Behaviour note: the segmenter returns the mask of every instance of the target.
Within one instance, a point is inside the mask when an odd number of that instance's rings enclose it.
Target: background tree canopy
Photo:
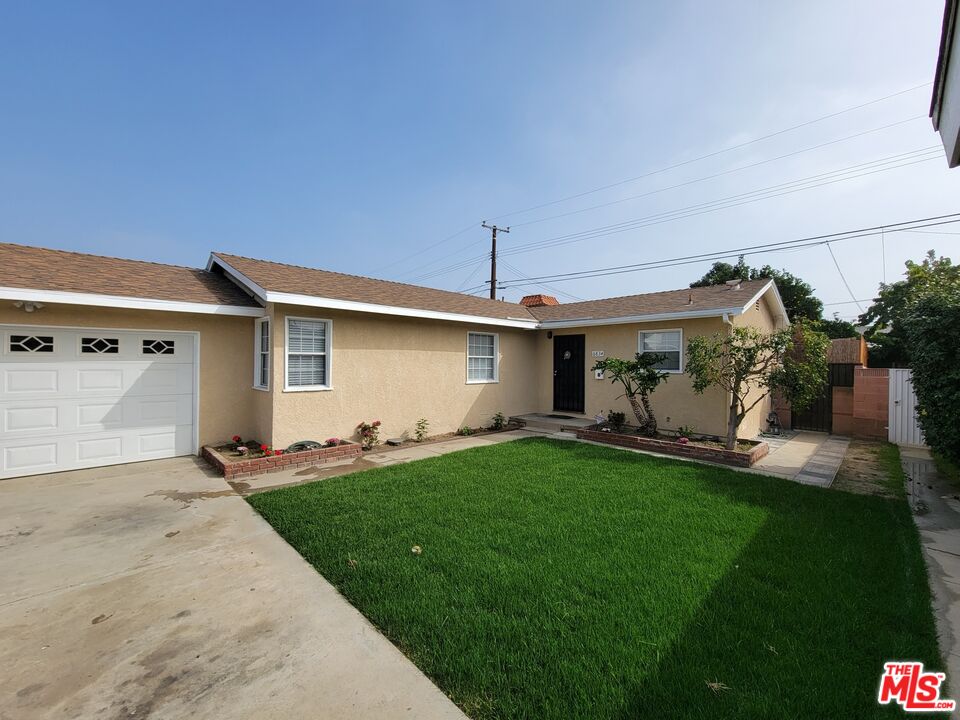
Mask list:
[[[857,335],[857,330],[851,323],[839,320],[822,320],[823,304],[814,294],[814,290],[811,285],[795,275],[785,270],[778,270],[769,265],[753,268],[744,262],[744,257],[740,256],[736,265],[717,261],[706,274],[695,282],[691,283],[690,287],[703,287],[722,284],[730,280],[743,279],[748,280],[771,279],[775,281],[791,321],[806,320],[817,324],[817,330],[824,333],[830,338],[852,337]]]

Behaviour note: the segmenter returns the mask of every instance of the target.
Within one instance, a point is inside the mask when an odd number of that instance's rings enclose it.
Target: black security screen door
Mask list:
[[[585,365],[584,351],[585,347],[585,335],[559,335],[554,337],[554,410],[584,413]]]

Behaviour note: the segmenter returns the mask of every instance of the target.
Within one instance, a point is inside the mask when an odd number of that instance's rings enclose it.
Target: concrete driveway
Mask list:
[[[457,708],[354,609],[223,482],[196,459],[189,458],[0,481],[0,719],[31,718],[299,718],[464,718]]]

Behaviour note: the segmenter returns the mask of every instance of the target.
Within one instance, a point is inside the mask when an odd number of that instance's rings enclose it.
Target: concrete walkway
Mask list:
[[[848,438],[807,431],[796,431],[784,442],[777,438],[762,438],[770,444],[771,450],[769,454],[753,466],[749,471],[781,477],[805,484],[830,487],[841,465],[849,443]]]
[[[444,441],[410,445],[393,449],[385,446],[378,446],[378,450],[366,452],[362,457],[299,469],[290,469],[279,472],[266,474],[229,483],[235,490],[244,495],[285,486],[294,485],[379,467],[383,467],[435,457],[462,450],[478,447],[485,447],[526,437],[541,436],[547,434],[539,431],[522,429],[495,433],[479,436],[456,437]]]
[[[939,475],[928,451],[924,449],[901,447],[901,464],[908,478],[909,499],[920,534],[927,565],[937,623],[939,643],[947,665],[946,671],[952,699],[960,696],[960,490]]]
[[[298,718],[376,719],[409,718],[465,719],[459,709],[283,540],[243,500],[199,460],[186,458],[0,481],[0,718],[22,720],[50,718],[292,720]]]

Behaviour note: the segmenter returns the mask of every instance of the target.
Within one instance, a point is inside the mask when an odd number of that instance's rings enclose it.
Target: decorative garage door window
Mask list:
[[[644,354],[654,354],[664,356],[663,360],[652,367],[669,372],[680,372],[682,368],[682,330],[670,330],[643,332],[639,332],[639,353]]]
[[[53,336],[27,335],[10,335],[10,352],[50,353],[54,350]]]
[[[90,337],[83,337],[81,340],[81,352],[85,354],[117,354],[119,351],[119,340],[116,338]]]
[[[164,339],[144,339],[142,342],[142,352],[146,355],[173,355],[175,351],[175,341]]]

